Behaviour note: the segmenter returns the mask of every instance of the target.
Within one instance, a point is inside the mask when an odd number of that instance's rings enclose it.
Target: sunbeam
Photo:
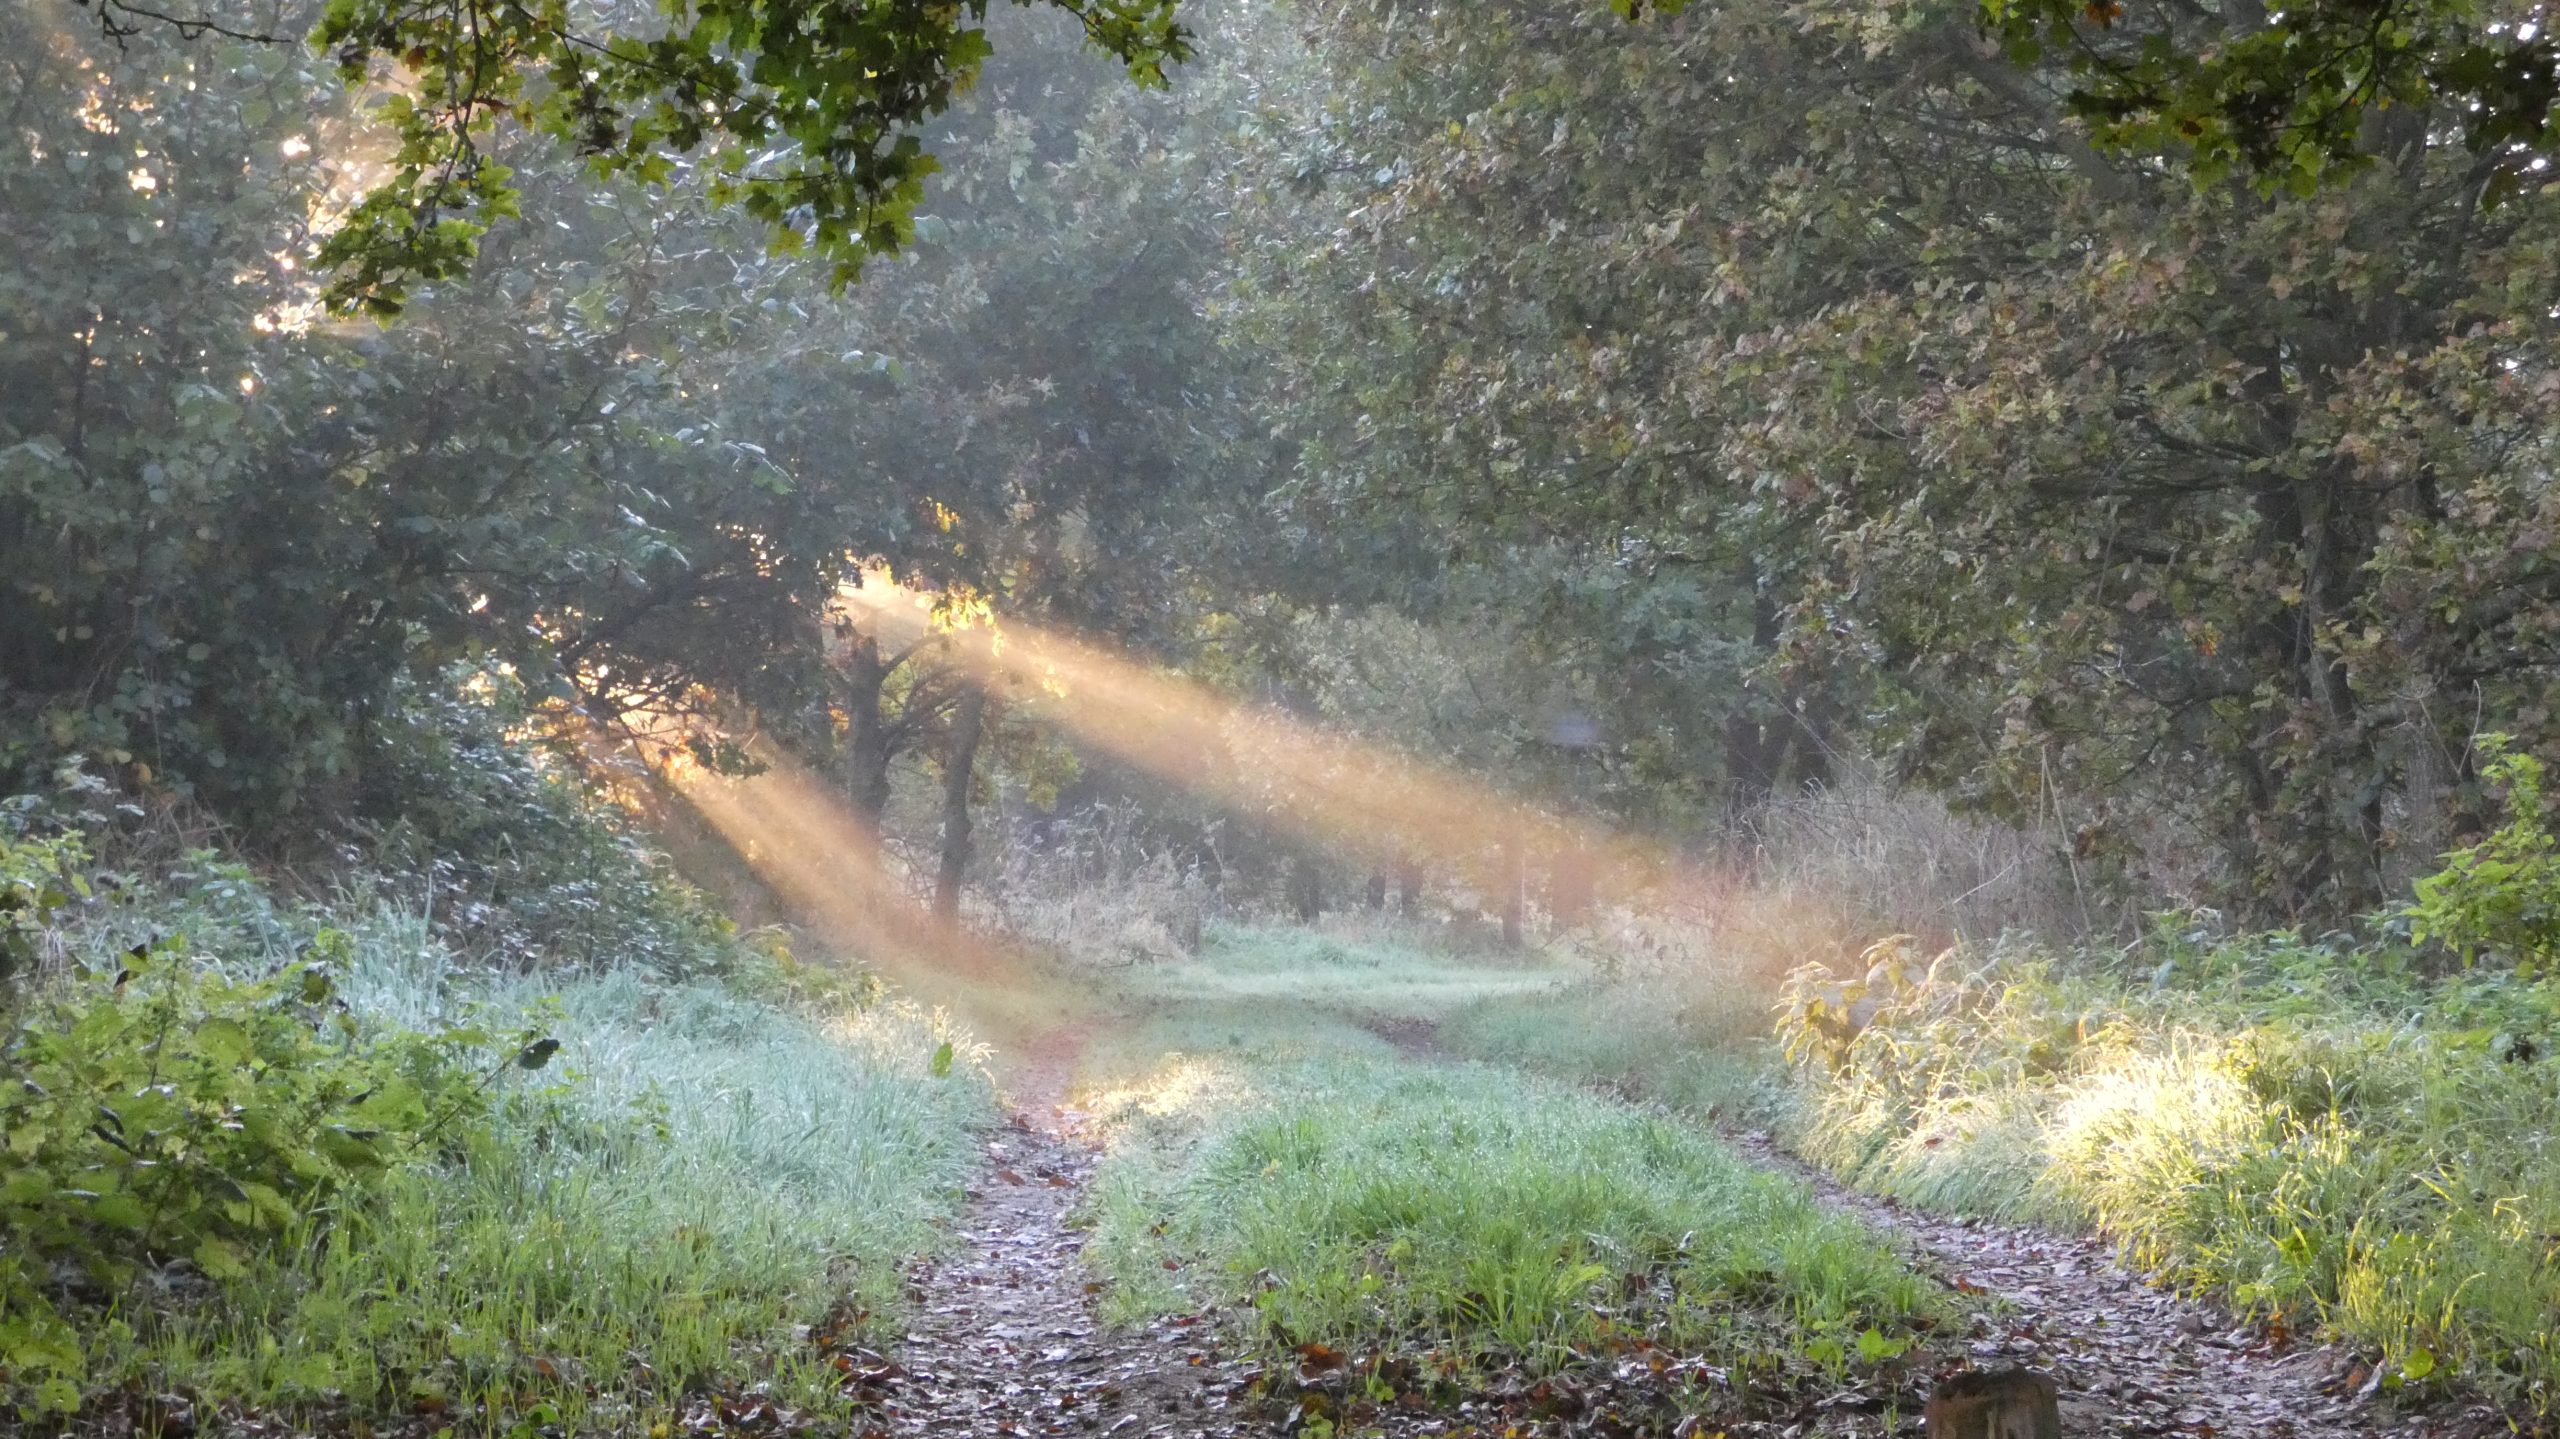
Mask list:
[[[1236,700],[1195,682],[1162,674],[1084,641],[1009,617],[995,623],[979,612],[954,620],[928,595],[875,574],[843,596],[847,608],[886,643],[904,644],[936,631],[957,663],[1086,744],[1299,836],[1382,864],[1402,860],[1434,863],[1472,876],[1489,889],[1529,864],[1576,855],[1621,891],[1660,883],[1678,866],[1661,850],[1594,825],[1560,817],[1413,758],[1316,726],[1275,707]]]

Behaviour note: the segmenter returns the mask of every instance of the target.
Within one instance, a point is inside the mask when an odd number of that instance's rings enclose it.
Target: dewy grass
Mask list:
[[[1114,1281],[1123,1310],[1224,1299],[1249,1301],[1262,1336],[1274,1346],[1318,1342],[1346,1350],[1417,1346],[1477,1360],[1551,1366],[1650,1304],[1643,1318],[1668,1343],[1713,1342],[1734,1359],[1775,1361],[1875,1327],[1890,1335],[1928,1312],[1928,1290],[1881,1242],[1853,1222],[1821,1211],[1801,1186],[1753,1169],[1694,1127],[1586,1092],[1483,1066],[1331,1060],[1257,1076],[1233,1068],[1187,1079],[1184,1102],[1123,1110],[1093,1205],[1095,1263]]]
[[[395,1173],[283,1264],[213,1308],[130,1328],[125,1364],[176,1386],[267,1405],[354,1404],[447,1414],[468,1430],[547,1411],[572,1430],[634,1432],[700,1394],[766,1381],[776,1402],[824,1411],[841,1406],[808,1326],[871,1332],[893,1311],[905,1259],[940,1242],[933,1220],[952,1211],[975,1152],[970,1132],[991,1115],[990,1090],[965,1040],[913,1008],[890,1006],[823,1019],[787,1012],[709,984],[668,986],[614,974],[547,989],[527,982],[481,997],[496,1015],[535,1013],[562,1045],[543,1090],[516,1093],[458,1160]],[[416,957],[351,977],[350,990],[410,1011],[444,990],[430,960]],[[937,1078],[935,1053],[955,1041],[962,1061]]]
[[[1435,1020],[1464,1004],[1490,996],[1538,994],[1549,991],[1567,973],[1531,954],[1509,961],[1470,961],[1387,939],[1331,934],[1320,930],[1222,926],[1209,928],[1198,960],[1149,966],[1125,972],[1121,984],[1132,996],[1149,1003],[1185,1005],[1224,1002],[1267,1004],[1277,1001],[1379,1020]]]
[[[1698,1121],[1765,1123],[1784,1101],[1784,1087],[1774,1081],[1766,999],[1738,980],[1686,987],[1649,977],[1622,985],[1587,981],[1557,985],[1545,994],[1491,997],[1463,1007],[1440,1029],[1440,1041],[1451,1052],[1664,1105]]]

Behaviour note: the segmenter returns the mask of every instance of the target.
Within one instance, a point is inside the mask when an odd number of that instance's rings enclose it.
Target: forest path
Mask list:
[[[1829,1207],[1855,1216],[1898,1242],[1920,1272],[1985,1306],[1960,1345],[1941,1345],[1951,1359],[1958,1348],[1977,1368],[2027,1367],[2052,1373],[2060,1390],[2064,1434],[2073,1439],[2131,1439],[2135,1436],[2196,1436],[2200,1439],[2437,1439],[2505,1432],[2507,1425],[2485,1406],[2408,1415],[2376,1401],[2382,1374],[2347,1350],[2286,1340],[2239,1324],[2225,1309],[2160,1289],[2122,1266],[2106,1241],[2023,1226],[1930,1216],[1855,1190],[1778,1148],[1765,1134],[1726,1135],[1736,1150],[1762,1167],[1803,1182]],[[1367,1015],[1358,1022],[1411,1060],[1447,1062],[1434,1023]]]
[[[953,1253],[919,1266],[910,1283],[914,1306],[902,1344],[878,1392],[884,1420],[864,1437],[951,1436],[955,1439],[1026,1439],[1030,1436],[1101,1435],[1129,1439],[1200,1439],[1259,1432],[1238,1403],[1250,1376],[1243,1367],[1218,1355],[1214,1326],[1190,1314],[1163,1318],[1133,1329],[1106,1326],[1094,1311],[1094,1285],[1080,1259],[1084,1239],[1067,1221],[1098,1156],[1074,1132],[1074,1112],[1057,1110],[1052,1096],[1043,1114],[1014,1113],[1009,1124],[986,1139],[986,1167],[960,1224]]]
[[[1182,969],[1152,989],[1057,1005],[1049,1023],[1017,1023],[1006,1046],[1005,1087],[1016,1107],[1010,1126],[989,1139],[986,1166],[950,1256],[919,1268],[900,1371],[884,1388],[888,1436],[1112,1435],[1128,1439],[1206,1439],[1275,1433],[1272,1414],[1247,1396],[1253,1366],[1220,1354],[1215,1323],[1200,1315],[1175,1315],[1129,1331],[1102,1323],[1070,1213],[1099,1156],[1067,1101],[1097,1053],[1128,1063],[1127,1043],[1155,1016],[1271,1002],[1258,994],[1238,1000],[1230,977]],[[1755,1135],[1727,1136],[1739,1151],[1766,1169],[1806,1182],[1831,1207],[1857,1216],[1897,1242],[1920,1271],[1982,1306],[1969,1331],[1936,1342],[1931,1362],[2029,1366],[2055,1375],[2070,1439],[2453,1439],[2506,1430],[2488,1411],[2445,1405],[2412,1415],[2377,1397],[2374,1370],[2347,1351],[2292,1342],[2239,1325],[2223,1309],[2157,1289],[2118,1264],[2106,1242],[2026,1227],[1928,1216],[1846,1187]],[[1363,974],[1317,971],[1291,1009],[1365,1034],[1418,1065],[1461,1062],[1441,1041],[1439,1007],[1396,988],[1393,1004],[1362,1006]],[[1919,1434],[1916,1417],[1906,1414],[1891,1433]],[[1421,1427],[1447,1433],[1445,1417]]]

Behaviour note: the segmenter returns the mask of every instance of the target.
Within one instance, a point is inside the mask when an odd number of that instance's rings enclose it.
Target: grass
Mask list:
[[[1089,1093],[1151,1083],[1150,1074],[1166,1056],[1204,1055],[1266,1069],[1331,1055],[1390,1057],[1400,1045],[1429,1044],[1446,1021],[1477,1003],[1510,999],[1531,1002],[1552,994],[1575,973],[1534,954],[1495,961],[1440,954],[1386,927],[1321,929],[1218,923],[1207,928],[1197,958],[1084,974],[1094,1012],[1107,1016],[1081,1058],[1075,1080]]]
[[[1462,1004],[1491,997],[1549,993],[1567,972],[1533,954],[1515,958],[1469,959],[1437,953],[1387,931],[1372,934],[1311,928],[1210,926],[1197,960],[1153,965],[1129,972],[1124,991],[1149,1003],[1177,1007],[1224,1003],[1263,1005],[1276,1001],[1368,1019],[1436,1022]]]
[[[134,1292],[76,1309],[93,1404],[157,1392],[329,1426],[420,1414],[460,1432],[639,1433],[712,1407],[769,1404],[815,1418],[849,1415],[833,1353],[893,1333],[907,1261],[941,1245],[995,1105],[981,1050],[939,1015],[814,980],[771,955],[732,945],[716,978],[672,979],[659,966],[498,978],[460,963],[413,908],[367,892],[325,907],[275,901],[243,870],[193,861],[186,872],[126,886],[120,899],[59,923],[47,939],[65,962],[136,932],[188,933],[191,963],[254,974],[295,953],[327,955],[356,1037],[469,1022],[496,1034],[534,1026],[560,1043],[547,1069],[497,1075],[489,1114],[448,1126],[436,1148],[357,1185],[250,1257],[247,1273],[215,1284],[176,1265]]]
[[[1094,1258],[1124,1315],[1197,1304],[1244,1303],[1257,1337],[1276,1349],[1316,1342],[1345,1352],[1434,1351],[1479,1365],[1551,1370],[1615,1331],[1642,1331],[1658,1343],[1709,1348],[1744,1368],[1830,1354],[1870,1327],[1890,1336],[1929,1322],[1932,1291],[1863,1227],[1820,1210],[1801,1186],[1758,1170],[1691,1125],[1591,1093],[1488,1066],[1337,1057],[1264,1070],[1192,1059],[1169,1062],[1153,1086],[1124,1090],[1106,1116],[1114,1140],[1092,1206]]]
[[[2319,1329],[2383,1353],[2391,1384],[2461,1380],[2537,1412],[2551,1412],[2560,1366],[2549,1318],[2560,1306],[2560,1162],[2551,1126],[2560,1109],[2560,1067],[2546,1057],[2560,1041],[2560,994],[2552,984],[2487,973],[2431,982],[2411,972],[2405,952],[2276,936],[2223,943],[2158,942],[2129,965],[2016,954],[1887,979],[1864,997],[1880,1005],[1854,1041],[1816,1046],[1793,1135],[1803,1153],[1862,1185],[1935,1208],[2100,1229],[2174,1284],[2227,1295],[2243,1310],[2298,1330]]]
[[[1580,970],[1537,955],[1513,959],[1440,956],[1392,934],[1213,928],[1198,960],[1122,972],[1118,994],[1138,1015],[1122,1036],[1087,1054],[1078,1101],[1096,1116],[1108,1152],[1084,1216],[1095,1232],[1087,1257],[1107,1282],[1106,1312],[1122,1322],[1193,1307],[1235,1306],[1248,1341],[1276,1352],[1305,1344],[1350,1354],[1435,1354],[1465,1373],[1552,1373],[1616,1338],[1709,1350],[1740,1370],[1839,1365],[1865,1335],[1869,1357],[1892,1351],[1938,1316],[1935,1293],[1862,1226],[1819,1210],[1802,1186],[1761,1172],[1681,1116],[1598,1092],[1587,1083],[1613,1056],[1576,1030],[1590,1007],[1614,1002]],[[1498,1064],[1414,1052],[1418,1035],[1506,1053]],[[1613,1059],[1636,1073],[1635,1035]],[[1562,1078],[1523,1072],[1534,1061]]]
[[[511,985],[486,1001],[493,1009],[541,1011],[562,1046],[563,1082],[509,1103],[461,1164],[413,1167],[377,1186],[296,1257],[214,1309],[153,1327],[126,1360],[170,1383],[266,1405],[322,1404],[338,1394],[496,1421],[541,1406],[574,1431],[643,1429],[704,1394],[767,1383],[776,1402],[820,1412],[843,1409],[825,1351],[806,1342],[811,1325],[875,1339],[895,1308],[905,1259],[940,1242],[932,1221],[949,1213],[976,1154],[970,1131],[989,1117],[988,1088],[967,1067],[936,1079],[932,1056],[947,1036],[925,1015],[893,1006],[821,1020],[784,1013],[711,985],[657,986],[615,974],[561,986]]]
[[[1586,979],[1555,985],[1546,994],[1486,998],[1458,1010],[1440,1030],[1441,1042],[1454,1053],[1654,1103],[1702,1123],[1767,1124],[1786,1098],[1783,1086],[1774,1080],[1767,1002],[1742,978],[1712,971],[1685,985],[1660,977],[1617,983]]]

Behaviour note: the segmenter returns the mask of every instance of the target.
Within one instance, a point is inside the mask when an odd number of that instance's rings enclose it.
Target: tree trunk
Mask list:
[[[1500,907],[1503,944],[1508,948],[1519,948],[1524,944],[1525,855],[1520,842],[1513,840],[1504,845],[1500,859]]]
[[[1323,905],[1323,887],[1321,871],[1313,857],[1302,852],[1293,858],[1289,881],[1290,900],[1297,917],[1302,923],[1312,923],[1320,916]]]
[[[893,668],[881,655],[876,638],[865,635],[853,638],[839,672],[843,675],[843,701],[850,720],[840,782],[858,818],[876,834],[888,801],[890,763],[893,757],[887,719],[882,710],[883,691]]]
[[[1836,781],[1832,758],[1834,750],[1830,696],[1818,687],[1809,689],[1799,682],[1791,681],[1788,688],[1788,716],[1789,758],[1785,775],[1794,792],[1829,788]]]
[[[1555,925],[1569,930],[1587,921],[1596,905],[1596,866],[1594,857],[1587,848],[1571,847],[1557,851],[1550,861],[1548,885],[1548,908]]]
[[[944,763],[944,795],[941,852],[933,905],[935,917],[945,923],[958,923],[961,891],[972,850],[970,803],[975,761],[984,730],[987,697],[983,689],[971,688],[961,697],[954,712]]]
[[[2339,500],[2348,482],[2343,473],[2329,470],[2298,483],[2303,583],[2305,687],[2316,703],[2331,750],[2329,786],[2336,815],[2329,822],[2336,910],[2357,913],[2376,907],[2382,899],[2380,859],[2387,774],[2379,761],[2344,658],[2332,651],[2325,632],[2355,615],[2357,573],[2371,547]]]
[[[1787,745],[1787,730],[1754,714],[1754,700],[1748,692],[1737,692],[1732,698],[1734,707],[1725,724],[1728,813],[1738,818],[1757,810],[1773,794]],[[1752,596],[1752,652],[1763,660],[1776,654],[1781,635],[1781,618],[1774,599],[1761,579],[1756,562],[1746,555],[1738,578]]]

